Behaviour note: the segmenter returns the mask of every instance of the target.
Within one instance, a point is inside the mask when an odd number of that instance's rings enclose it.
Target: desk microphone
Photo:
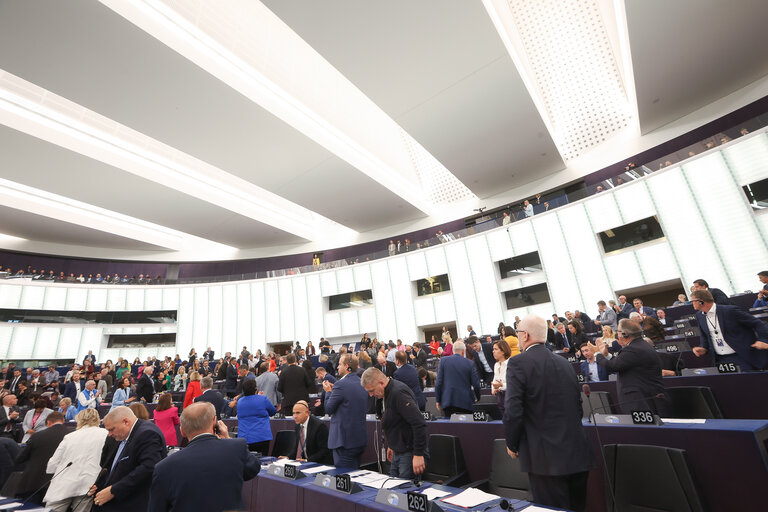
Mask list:
[[[622,401],[598,407],[593,409],[590,399],[588,401],[592,415],[593,416],[594,411],[601,411],[606,412],[606,408],[613,407],[622,406],[631,403],[648,400],[655,399],[661,399],[666,398],[666,395],[662,392],[654,395],[636,398],[629,400]],[[591,392],[591,387],[587,384],[582,384],[582,391],[589,399]],[[592,418],[592,419],[594,423],[594,418]]]
[[[499,503],[487,506],[482,512],[484,512],[493,508],[497,506],[501,509],[504,510],[509,510],[510,506],[509,500],[505,499],[501,499]]]
[[[586,396],[590,411],[590,420],[595,428],[595,433],[597,438],[599,451],[603,465],[603,470],[609,493],[611,497],[613,509],[615,508],[616,500],[614,490],[608,472],[607,460],[603,448],[603,444],[601,440],[598,427],[595,418],[594,410],[590,399],[591,391],[589,384],[582,384],[582,391]]]
[[[39,492],[44,488],[50,484],[53,480],[55,478],[68,468],[73,465],[72,461],[68,462],[63,468],[53,475],[50,480],[47,481],[41,486],[32,493],[21,503],[20,507],[22,507],[28,503],[30,499],[31,499]]]

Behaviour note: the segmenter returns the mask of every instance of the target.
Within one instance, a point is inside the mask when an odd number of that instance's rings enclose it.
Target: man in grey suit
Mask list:
[[[279,380],[278,376],[273,372],[269,371],[269,362],[262,362],[259,367],[259,374],[256,378],[257,388],[261,394],[267,397],[276,409],[280,412],[282,398],[281,394],[277,391]]]
[[[538,504],[578,511],[585,511],[587,482],[591,461],[591,453],[581,421],[582,416],[581,393],[575,373],[566,359],[549,351],[545,346],[547,331],[546,320],[531,314],[518,323],[517,335],[522,354],[508,360],[506,380],[507,388],[503,421],[508,454],[513,458],[519,458],[521,471],[528,472],[533,500]]]
[[[602,300],[597,303],[599,313],[597,317],[594,322],[598,327],[609,326],[615,332],[617,328],[617,316],[616,312],[612,308],[608,308],[605,301]]]

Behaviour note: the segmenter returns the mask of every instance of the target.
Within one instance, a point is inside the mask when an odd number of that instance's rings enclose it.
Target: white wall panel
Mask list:
[[[107,305],[106,309],[109,311],[124,311],[128,309],[127,306],[127,288],[122,287],[120,288],[111,288],[107,290]]]
[[[135,288],[129,288],[127,292],[126,301],[126,309],[130,311],[138,311],[146,309],[144,303],[144,287],[139,287]]]
[[[508,225],[509,233],[512,241],[513,255],[519,255],[529,253],[537,250],[538,247],[534,230],[534,224],[530,221],[524,221],[522,222],[518,222]],[[543,216],[546,217],[550,216],[552,214],[548,214]],[[543,218],[539,216],[538,218]]]
[[[543,283],[547,281],[545,272],[541,271],[503,279],[499,283],[499,291],[502,292],[521,288]],[[501,307],[505,307],[503,303]]]
[[[84,328],[73,327],[69,328],[65,327],[61,329],[60,338],[59,336],[60,341],[56,355],[57,358],[62,359],[73,359],[78,360],[81,342],[84,335]],[[98,348],[98,346],[93,346],[94,354]]]
[[[293,294],[291,281],[296,278],[289,279],[281,279],[277,281],[278,285],[279,301],[279,312],[280,340],[285,341],[295,341],[294,324],[295,318],[293,306]],[[351,281],[351,270],[349,273]]]
[[[415,293],[414,287],[410,281],[406,260],[406,258],[401,257],[388,260],[388,265],[395,309],[398,335],[403,339],[407,339],[413,341],[417,340],[417,335],[416,322],[413,304]]]
[[[193,342],[194,317],[195,313],[194,308],[194,287],[184,287],[179,290],[179,306],[177,316],[178,329],[176,338],[177,350],[182,357],[186,359]],[[168,296],[164,295],[164,299]]]
[[[207,335],[203,338],[196,339],[196,344],[195,348],[201,355],[209,345],[217,353],[222,353],[230,350],[233,354],[239,353],[239,349],[233,336],[225,338],[223,335],[223,328],[224,324],[228,324],[230,328],[234,326],[234,316],[225,320],[223,317],[223,287],[219,285],[208,287],[207,302],[207,325],[206,329]]]
[[[635,252],[647,285],[673,279],[680,278],[679,273],[676,267],[671,249],[667,243],[660,243],[637,249]]]
[[[36,340],[32,354],[33,358],[38,359],[45,359],[56,353],[59,343],[59,339],[61,331],[61,327],[42,327],[38,329]]]
[[[49,286],[45,290],[43,309],[52,310],[63,310],[66,306],[67,287]]]
[[[279,290],[277,280],[269,280],[264,283],[265,314],[266,330],[266,339],[268,343],[271,343],[291,340],[285,340],[280,337],[280,315]]]
[[[616,202],[616,199],[613,192],[605,192],[595,196],[584,203],[591,221],[593,230],[596,233],[624,224]]]
[[[220,314],[222,319],[221,332],[222,346],[232,346],[239,350],[243,346],[248,346],[250,351],[252,351],[250,339],[241,340],[238,334],[238,328],[240,324],[240,312],[237,306],[238,300],[238,290],[239,286],[235,284],[221,286],[221,310]]]
[[[12,324],[0,324],[0,359],[7,359],[10,346],[14,331],[17,327]]]
[[[425,252],[427,263],[427,268],[428,276],[435,276],[449,273],[444,251],[441,246],[437,246],[426,249]]]
[[[294,277],[291,281],[292,287],[294,327],[294,336],[295,340],[301,340],[304,347],[306,341],[311,339],[309,324],[309,311],[307,290],[305,277]]]
[[[324,298],[321,290],[320,277],[316,274],[306,276],[306,289],[308,305],[309,338],[312,339],[316,348],[320,338],[326,336],[324,324],[324,303],[327,299]],[[370,280],[370,272],[367,265],[359,268],[369,272],[369,282]]]
[[[515,254],[509,232],[505,229],[502,230],[495,230],[488,232],[485,236],[488,242],[490,249],[491,258],[494,263],[511,257]]]
[[[418,298],[414,301],[414,305],[416,325],[419,326],[430,325],[436,323],[434,303],[432,297],[428,296],[424,298]],[[451,302],[451,309],[453,305]]]
[[[425,251],[416,251],[418,252],[411,253],[406,256],[406,260],[409,272],[409,280],[413,282],[419,279],[423,279],[431,276],[428,272]]]
[[[174,288],[166,287],[162,289],[162,308],[166,310],[174,310],[179,308],[179,288]]]
[[[320,278],[321,288],[323,296],[327,297],[339,294],[337,280],[335,271],[324,271],[319,274]]]
[[[251,284],[251,316],[252,314],[251,324],[252,340],[254,348],[261,348],[266,351],[266,339],[267,325],[265,294],[265,283],[257,281]]]
[[[37,327],[27,326],[21,326],[14,330],[12,340],[8,352],[8,359],[31,359],[32,354],[37,335],[38,329]]]
[[[452,293],[442,293],[432,297],[434,305],[435,315],[435,323],[449,323],[455,321],[456,317],[456,311]]]
[[[641,182],[635,182],[616,188],[613,192],[620,209],[623,220],[622,224],[626,224],[652,216],[656,214],[656,212],[647,189],[645,183]]]
[[[372,289],[376,316],[377,332],[379,337],[385,339],[397,339],[399,331],[396,321],[395,309],[387,260],[382,260],[371,264]]]
[[[464,332],[467,325],[480,325],[480,317],[475,288],[470,269],[470,264],[464,240],[443,246],[448,264],[452,294],[455,306],[457,328],[460,333]]]
[[[335,273],[338,285],[338,294],[344,293],[348,293],[360,290],[360,288],[357,288],[354,281],[354,276],[353,271],[351,267],[346,267],[336,270]]]
[[[356,290],[370,290],[372,285],[371,284],[370,270],[367,265],[362,265],[358,264],[353,266],[352,266]]]
[[[342,334],[341,314],[336,311],[325,314],[325,338],[333,338],[341,336]]]
[[[195,287],[193,296],[194,304],[193,328],[192,335],[192,345],[198,353],[202,353],[204,346],[209,345],[208,332],[209,311],[208,302],[208,296],[210,287]]]
[[[608,273],[611,277],[611,281],[614,287],[613,291],[636,287],[646,284],[642,274],[641,269],[633,252],[625,252],[605,257],[604,261]]]
[[[746,185],[750,183],[764,179],[768,173],[768,136],[764,132],[741,141],[737,144],[725,148],[722,152],[729,166],[733,171],[739,186]]]
[[[19,307],[23,309],[42,309],[45,295],[45,286],[23,286],[21,296]],[[48,285],[52,287],[56,285]]]
[[[466,239],[465,244],[467,249],[471,273],[477,299],[477,307],[479,311],[479,324],[475,325],[475,331],[479,334],[496,332],[498,324],[503,318],[503,308],[501,302],[501,296],[498,290],[497,277],[488,244],[485,235]]]
[[[354,309],[340,311],[341,333],[342,336],[349,336],[361,334],[358,322],[358,312]]]
[[[565,310],[572,309],[574,302],[581,302],[580,295],[570,258],[570,254],[565,238],[566,234],[561,227],[558,219],[560,213],[535,217],[531,220],[539,245],[539,254],[543,268],[546,273],[550,297],[556,310],[562,314]],[[562,215],[567,215],[572,208],[571,206],[563,207]],[[572,232],[568,236],[574,238],[574,243],[579,244]]]
[[[144,291],[144,307],[148,310],[162,310],[163,296],[162,290],[152,287],[154,288],[146,288]]]
[[[0,307],[4,308],[15,309],[20,307],[22,292],[27,288],[32,288],[33,285],[20,285],[0,284]]]
[[[66,309],[72,311],[84,311],[87,302],[88,290],[83,288],[73,287],[69,287],[66,300]]]
[[[108,289],[104,288],[89,288],[88,299],[86,305],[86,310],[91,311],[105,311],[107,308],[107,295]]]
[[[358,328],[360,332],[366,332],[370,334],[377,332],[376,317],[376,312],[374,307],[368,307],[364,308],[357,309],[358,317]]]

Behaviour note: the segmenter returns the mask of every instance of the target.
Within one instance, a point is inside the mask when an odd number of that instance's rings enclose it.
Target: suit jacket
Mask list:
[[[427,356],[426,352],[423,348],[417,352],[419,353],[414,353],[414,358],[412,361],[417,368],[422,367],[426,367],[427,363]]]
[[[660,358],[654,349],[641,338],[636,338],[622,348],[620,352],[611,359],[607,359],[601,354],[596,355],[598,364],[605,367],[610,373],[618,373],[617,382],[617,391],[621,409],[625,414],[634,411],[651,411],[665,417],[669,416],[670,411],[669,400],[664,388],[661,373],[662,367]]]
[[[65,435],[74,430],[63,424],[56,424],[51,427],[37,433],[30,437],[25,446],[15,459],[18,464],[26,463],[26,464],[17,489],[17,493],[31,493],[50,481],[52,475],[46,475],[47,461],[52,457]]]
[[[589,368],[589,362],[585,360],[580,362],[581,374],[585,377],[585,381],[588,382],[590,381],[589,376],[590,369]],[[598,380],[603,381],[608,381],[608,373],[604,366],[598,364],[597,368],[598,370]]]
[[[155,392],[155,383],[152,378],[145,374],[138,378],[136,382],[135,394],[138,400],[144,399],[146,403],[152,403]]]
[[[641,313],[642,315],[649,316],[655,318],[656,318],[656,310],[652,308],[646,306],[642,306],[639,312],[637,308],[632,307],[630,311],[630,313],[635,312]]]
[[[406,364],[397,369],[393,374],[393,378],[407,385],[411,390],[416,400],[419,410],[424,411],[426,406],[426,398],[421,387],[421,382],[418,376],[418,372],[415,367]]]
[[[397,370],[397,367],[395,363],[391,361],[386,361],[386,363],[383,367],[377,363],[373,366],[378,369],[388,377],[392,378]]]
[[[73,406],[77,407],[77,396],[80,391],[85,390],[85,381],[81,380],[79,382],[80,388],[78,392],[78,390],[73,381],[68,382],[65,387],[63,394],[64,397],[68,397],[72,400]]]
[[[576,376],[567,360],[547,350],[543,345],[537,344],[515,357],[508,360],[506,381],[505,408],[503,420],[507,447],[513,451],[518,452],[521,470],[539,475],[559,476],[588,471],[591,466],[591,449],[587,442],[582,423],[581,393]]]
[[[563,350],[565,347],[565,341],[563,340],[563,336],[560,332],[556,330],[554,334],[554,345],[556,350]],[[565,334],[569,348],[569,351],[573,351],[574,345],[573,335],[566,327]]]
[[[480,380],[488,384],[493,380],[493,370],[495,362],[493,355],[491,343],[481,342],[481,349],[491,370],[490,373],[486,370],[480,358],[474,350],[471,353],[476,372]]]
[[[297,401],[302,400],[309,402],[309,393],[314,393],[316,389],[315,383],[309,377],[302,367],[295,365],[289,365],[286,369],[282,371],[279,378],[277,390],[283,394],[282,410],[287,413],[292,411],[293,406]]]
[[[207,359],[209,361],[213,361],[214,359],[215,351],[211,350],[212,351],[205,351],[203,354],[203,359]]]
[[[607,325],[611,327],[614,332],[617,328],[618,321],[616,312],[610,307],[606,307],[606,311],[599,313],[596,319],[600,321],[600,327]]]
[[[111,492],[116,497],[102,506],[94,506],[94,511],[113,512],[134,512],[147,509],[149,498],[149,489],[155,465],[165,457],[167,452],[164,437],[161,430],[150,421],[137,419],[117,462],[112,469],[119,443],[110,437],[104,445],[100,463],[102,471],[96,481],[97,488],[101,489],[111,486]],[[199,473],[206,464],[194,465],[194,470]],[[218,492],[217,497],[221,498]]]
[[[327,414],[331,415],[328,444],[329,449],[363,447],[367,446],[366,416],[369,395],[361,385],[359,376],[351,373],[338,380],[334,385],[333,391],[326,394],[324,406]]]
[[[631,303],[627,302],[622,305],[619,302],[617,305],[620,309],[620,310],[617,314],[618,319],[625,318],[629,318],[629,316],[633,309],[633,305]]]
[[[708,288],[713,297],[716,304],[721,305],[733,305],[730,299],[722,290],[715,288]]]
[[[455,407],[471,411],[474,402],[480,399],[480,383],[476,369],[472,362],[460,355],[457,354],[440,359],[435,389],[436,401],[444,409],[448,407]]]
[[[20,414],[14,419],[9,419],[5,412],[5,408],[0,405],[0,431],[4,431],[8,423],[11,422],[12,424],[12,429],[15,424],[23,421],[22,415]],[[10,410],[13,411],[14,407]],[[18,411],[18,408],[15,409]]]
[[[715,311],[724,340],[733,348],[737,355],[759,370],[768,368],[768,351],[755,349],[751,346],[756,340],[768,342],[768,327],[760,320],[745,312],[736,306],[717,305]],[[709,327],[704,312],[696,311],[696,318],[701,332],[700,339],[700,345],[714,355],[713,343],[710,336]]]
[[[304,447],[304,453],[305,457],[308,462],[315,462],[319,464],[326,464],[333,465],[333,459],[332,454],[328,447],[328,441],[329,431],[327,425],[314,415],[309,415],[308,419],[307,430]],[[296,425],[294,429],[295,433],[295,441],[290,451],[289,456],[293,459],[298,449],[300,425]]]
[[[25,443],[32,436],[26,433],[28,430],[33,429],[32,422],[36,410],[32,408],[25,413],[22,427],[25,433],[22,442]],[[35,423],[34,430],[36,434],[46,429],[46,420],[48,416],[53,410],[45,407],[41,413],[36,424]]]
[[[227,405],[227,401],[218,390],[208,389],[201,395],[193,399],[195,403],[200,402],[208,402],[214,405],[216,412],[217,420],[221,418],[221,414],[224,409]]]
[[[8,389],[10,393],[17,394],[18,392],[18,384],[22,382],[27,383],[26,379],[24,375],[21,375],[15,385],[13,381],[14,377],[12,375],[11,379],[6,381],[5,385],[5,389]]]
[[[186,448],[157,463],[152,474],[148,512],[178,511],[202,511],[219,512],[227,510],[243,510],[242,487],[244,481],[254,478],[260,470],[259,459],[248,451],[247,445],[244,439],[219,439],[214,435],[204,434],[194,438]],[[145,509],[133,509],[134,512]]]
[[[237,388],[238,374],[236,367],[232,364],[229,364],[226,369],[226,380],[224,388],[229,391],[233,391]]]

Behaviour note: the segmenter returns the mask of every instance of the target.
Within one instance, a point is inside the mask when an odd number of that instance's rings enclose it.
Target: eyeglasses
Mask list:
[[[527,331],[523,330],[515,330],[516,333],[527,333]]]

